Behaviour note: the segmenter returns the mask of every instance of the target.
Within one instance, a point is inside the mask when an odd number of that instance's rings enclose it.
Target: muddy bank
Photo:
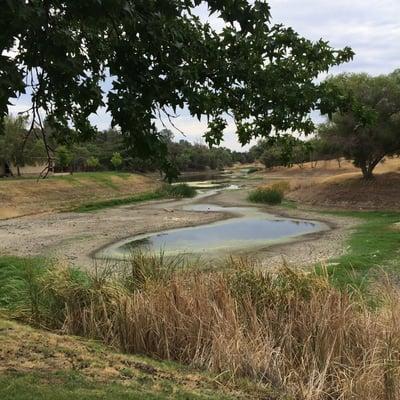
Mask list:
[[[22,256],[43,256],[59,258],[80,266],[93,266],[92,255],[104,246],[131,236],[168,229],[208,223],[230,217],[227,213],[185,211],[180,208],[190,203],[204,202],[204,198],[178,201],[167,201],[149,202],[145,204],[106,209],[93,213],[57,213],[23,217],[0,222],[0,253]],[[333,229],[323,233],[312,234],[296,239],[292,242],[261,249],[256,256],[262,259],[265,266],[275,266],[286,262],[291,265],[305,265],[325,260],[344,252],[343,244],[351,228],[357,223],[353,219],[319,215],[309,211],[295,210],[287,210],[275,208],[266,208],[267,212],[295,218],[321,220],[329,224]],[[241,190],[222,192],[207,198],[207,202],[225,206],[235,206],[250,205],[245,201],[246,191]]]
[[[319,232],[305,235],[284,243],[271,246],[259,250],[255,256],[259,259],[265,267],[273,267],[280,266],[285,264],[291,266],[307,266],[322,262],[326,262],[331,258],[343,255],[346,251],[346,242],[353,230],[360,222],[357,218],[341,217],[321,213],[310,208],[305,208],[289,209],[279,206],[262,206],[258,205],[257,207],[278,216],[306,220],[316,220],[326,223],[331,229],[327,231]],[[230,192],[223,192],[208,199],[208,201],[221,206],[250,206],[246,199],[248,191],[242,190]]]
[[[174,202],[165,202],[151,202],[144,205],[129,206],[107,209],[92,213],[57,213],[36,215],[0,221],[0,254],[6,254],[22,256],[43,256],[60,258],[82,267],[94,264],[91,255],[100,248],[114,241],[122,240],[127,237],[143,233],[152,232],[173,227],[182,227],[211,222],[226,217],[221,215],[203,214],[172,209]]]

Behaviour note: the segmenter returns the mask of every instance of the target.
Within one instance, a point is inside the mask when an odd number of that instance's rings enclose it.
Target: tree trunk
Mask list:
[[[20,168],[17,164],[16,168],[17,166],[17,176],[20,177],[21,175]]]
[[[383,156],[379,156],[369,162],[365,161],[361,164],[361,169],[363,174],[363,178],[366,180],[370,180],[373,179],[373,171],[374,169],[381,160],[382,160]]]
[[[369,180],[373,179],[373,175],[372,171],[367,165],[363,165],[361,168],[364,180]]]

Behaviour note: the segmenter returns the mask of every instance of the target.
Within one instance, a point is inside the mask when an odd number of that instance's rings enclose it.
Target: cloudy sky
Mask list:
[[[356,55],[352,62],[333,69],[332,73],[345,72],[367,72],[371,74],[387,73],[400,67],[400,0],[274,0],[270,0],[271,12],[274,23],[282,23],[293,28],[303,36],[312,40],[324,39],[329,41],[333,47],[338,48],[349,46],[355,51]],[[182,111],[179,118],[174,122],[177,127],[186,133],[186,139],[194,142],[200,141],[205,130],[205,123],[201,123],[189,116],[186,111]],[[241,149],[235,137],[235,126],[231,123],[226,130],[224,145],[233,149]],[[107,129],[110,124],[110,119],[104,111],[100,111],[92,120],[101,129]],[[11,111],[19,111],[27,107],[22,98]],[[213,16],[210,21],[216,29],[221,26],[221,22]],[[208,17],[205,7],[199,9],[199,14],[204,18]],[[184,137],[176,131],[175,136],[178,140]]]
[[[300,34],[308,39],[315,40],[322,38],[329,41],[333,47],[338,48],[349,46],[355,51],[356,55],[353,61],[331,70],[331,73],[348,72],[367,72],[371,74],[389,73],[400,66],[400,0],[277,0],[270,0],[272,23],[280,23],[292,27]],[[179,121],[179,125],[192,139],[200,138],[205,126],[198,123],[187,116]],[[225,135],[225,145],[231,148],[240,149],[240,146],[235,137],[234,125],[230,125]],[[214,25],[218,26],[219,22],[213,18]],[[202,10],[202,15],[206,16],[206,10]]]

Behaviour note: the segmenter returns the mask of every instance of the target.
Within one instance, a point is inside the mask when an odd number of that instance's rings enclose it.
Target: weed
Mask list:
[[[278,190],[266,188],[257,188],[249,193],[248,198],[249,201],[256,203],[263,203],[273,205],[279,204],[282,202],[283,198],[283,194]]]
[[[195,196],[196,195],[197,191],[194,187],[192,187],[185,183],[179,183],[181,184],[171,185],[164,185],[160,190],[160,192],[165,194],[166,197],[181,198],[190,198]]]

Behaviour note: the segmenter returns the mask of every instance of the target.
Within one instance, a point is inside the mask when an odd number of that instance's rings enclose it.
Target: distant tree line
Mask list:
[[[153,159],[149,159],[132,156],[131,152],[124,145],[123,137],[116,130],[108,130],[99,133],[94,140],[86,143],[76,144],[69,147],[64,145],[57,147],[56,152],[55,170],[91,171],[96,170],[112,170],[150,172],[161,170],[161,166]],[[168,147],[169,161],[174,167],[178,173],[188,171],[219,170],[238,162],[247,163],[255,161],[248,153],[235,151],[222,147],[211,147],[201,144],[193,144],[186,140],[173,141],[173,133],[165,128],[160,133]]]
[[[84,143],[58,144],[49,128],[46,139],[53,150],[53,171],[60,172],[100,171],[108,170],[152,172],[162,169],[154,159],[134,157],[124,144],[123,136],[116,130],[111,129],[99,132],[94,139]],[[193,144],[185,140],[174,142],[172,132],[165,129],[159,132],[168,147],[170,162],[176,169],[177,173],[188,171],[219,170],[238,162],[247,163],[255,161],[248,153],[234,151],[221,147],[210,148],[202,144]],[[6,165],[14,166],[20,175],[20,168],[26,165],[39,165],[46,162],[47,158],[46,150],[41,137],[28,134],[27,121],[24,117],[7,117],[5,121],[5,133],[0,136],[0,162]]]

